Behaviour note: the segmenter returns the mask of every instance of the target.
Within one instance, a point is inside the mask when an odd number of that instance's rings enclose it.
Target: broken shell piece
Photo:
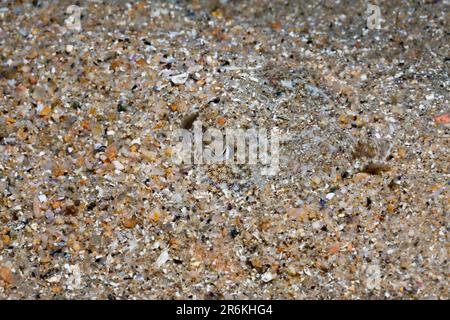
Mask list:
[[[161,253],[155,263],[156,267],[159,268],[162,266],[169,260],[170,256],[168,250],[166,249]]]
[[[174,84],[179,85],[184,84],[187,80],[189,76],[189,74],[187,73],[180,73],[182,74],[175,75],[170,77],[171,82]]]
[[[276,275],[270,272],[268,272],[264,273],[261,277],[261,280],[266,283],[272,281],[274,278],[275,280]]]
[[[119,161],[115,160],[111,163],[114,165],[115,169],[121,171],[125,168]]]

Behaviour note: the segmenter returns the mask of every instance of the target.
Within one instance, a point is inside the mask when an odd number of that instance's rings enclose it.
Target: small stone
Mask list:
[[[321,178],[317,176],[314,176],[312,179],[312,181],[315,185],[319,185],[321,182]]]
[[[81,105],[80,102],[76,101],[73,101],[71,104],[71,106],[72,108],[77,110],[80,109],[81,109]]]
[[[149,219],[153,222],[155,223],[159,221],[160,219],[160,214],[156,211],[154,212],[149,215]]]
[[[55,294],[60,294],[62,290],[61,287],[57,286],[52,288],[52,292]]]
[[[113,166],[114,164],[115,169],[121,171],[125,168],[118,160],[113,160],[115,161],[112,161]]]
[[[11,239],[9,235],[3,235],[2,240],[5,245],[9,245],[11,241]]]
[[[280,22],[276,21],[275,23],[274,21],[271,25],[271,28],[275,30],[280,30],[282,26]]]
[[[148,162],[154,162],[156,160],[157,154],[155,152],[149,151],[145,149],[140,149],[140,153],[141,153],[143,159]]]
[[[125,112],[127,110],[127,106],[125,104],[121,103],[119,103],[118,106],[117,110],[119,111],[117,112]]]
[[[396,209],[396,207],[392,204],[388,204],[386,208],[387,208],[388,213],[394,213]]]
[[[35,85],[38,81],[39,80],[38,77],[32,75],[32,77],[31,75],[28,79],[28,83],[32,85]]]
[[[221,117],[220,117],[217,119],[217,123],[222,126],[225,124],[225,118]]]
[[[12,273],[10,269],[5,267],[1,267],[0,270],[0,280],[1,280],[6,284],[11,284],[12,280]]]
[[[323,224],[319,221],[314,221],[312,224],[312,228],[315,229],[320,229],[322,225]]]
[[[346,125],[350,122],[349,121],[347,117],[343,114],[341,115],[340,115],[338,119],[341,124]]]
[[[33,200],[33,211],[34,217],[40,217],[41,215],[40,203],[40,199],[38,197],[34,197]]]
[[[46,105],[48,106],[43,106],[42,108],[38,108],[38,112],[39,116],[44,117],[50,114],[51,110],[52,110],[50,106]]]
[[[54,214],[53,212],[49,210],[49,212],[48,210],[45,214],[46,219],[50,221],[48,222],[53,222],[55,218]]]
[[[251,264],[253,267],[254,268],[259,270],[260,269],[263,267],[263,263],[262,262],[259,258],[256,257],[250,260]]]
[[[64,213],[67,215],[76,215],[78,212],[78,208],[74,205],[70,205],[68,206],[64,209]]]
[[[134,218],[124,218],[122,219],[122,223],[124,227],[130,229],[134,228],[137,224],[138,223],[137,219],[133,217]]]
[[[450,117],[449,113],[445,113],[447,114],[443,114],[439,116],[436,116],[435,118],[435,122],[438,124],[442,124],[446,125],[450,124]]]
[[[409,268],[409,264],[407,260],[406,259],[402,259],[400,263],[400,267],[404,270],[407,270]]]
[[[55,275],[47,279],[47,282],[52,283],[56,283],[60,282],[61,278],[61,275]]]
[[[61,216],[57,216],[54,221],[56,225],[60,225],[64,224],[64,220]]]
[[[233,227],[230,231],[230,236],[233,238],[235,238],[239,233],[235,227]]]
[[[107,160],[112,161],[116,158],[117,154],[117,150],[116,147],[112,144],[105,149],[105,156],[109,159]]]
[[[71,53],[73,51],[74,47],[73,45],[68,44],[65,49],[65,50],[67,53]]]
[[[293,266],[289,266],[287,269],[287,271],[288,275],[292,276],[296,276],[298,273]]]
[[[330,255],[337,254],[335,253],[339,252],[340,248],[340,244],[338,243],[335,244],[329,248],[328,253]]]

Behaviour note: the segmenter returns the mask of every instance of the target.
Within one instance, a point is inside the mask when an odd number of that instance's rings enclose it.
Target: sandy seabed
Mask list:
[[[68,11],[71,1],[0,1],[0,299],[448,299],[449,155],[449,110],[448,103],[449,1],[373,1],[381,13],[368,12],[366,1],[142,1],[80,1]],[[263,174],[263,163],[174,163],[178,151],[170,137],[176,129],[192,130],[194,120],[201,121],[203,129],[263,129],[280,134],[277,173]]]

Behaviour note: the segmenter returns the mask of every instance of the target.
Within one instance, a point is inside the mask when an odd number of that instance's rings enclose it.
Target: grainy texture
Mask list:
[[[448,63],[449,43],[448,1],[378,1],[382,19],[380,31],[366,28],[366,1],[156,1],[135,3],[120,1],[77,1],[82,8],[81,31],[66,29],[68,1],[37,1],[0,1],[0,299],[51,299],[70,298],[93,299],[306,299],[448,299],[449,153]],[[183,125],[190,130],[192,113],[208,127],[226,128],[275,127],[280,134],[280,170],[276,176],[262,176],[258,165],[173,165],[170,132]]]

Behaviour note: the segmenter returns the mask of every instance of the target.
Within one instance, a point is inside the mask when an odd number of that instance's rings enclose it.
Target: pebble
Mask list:
[[[439,124],[449,125],[450,123],[450,114],[448,113],[447,113],[435,117],[435,122]]]
[[[112,161],[113,166],[114,164],[115,169],[121,171],[125,169],[125,167],[117,160],[113,160],[115,161]]]
[[[329,194],[325,194],[327,195],[325,196],[327,200],[330,200],[334,198],[335,194],[336,193],[327,193]]]
[[[314,221],[312,224],[312,228],[315,229],[320,229],[322,227],[322,223],[319,221]]]
[[[13,274],[12,273],[10,269],[6,267],[0,267],[0,280],[2,281],[7,285],[12,283]]]
[[[315,185],[319,185],[321,182],[321,178],[317,176],[314,176],[312,179],[312,181]]]
[[[69,44],[67,45],[66,46],[65,50],[67,53],[71,53],[73,51],[74,47],[74,46]]]

